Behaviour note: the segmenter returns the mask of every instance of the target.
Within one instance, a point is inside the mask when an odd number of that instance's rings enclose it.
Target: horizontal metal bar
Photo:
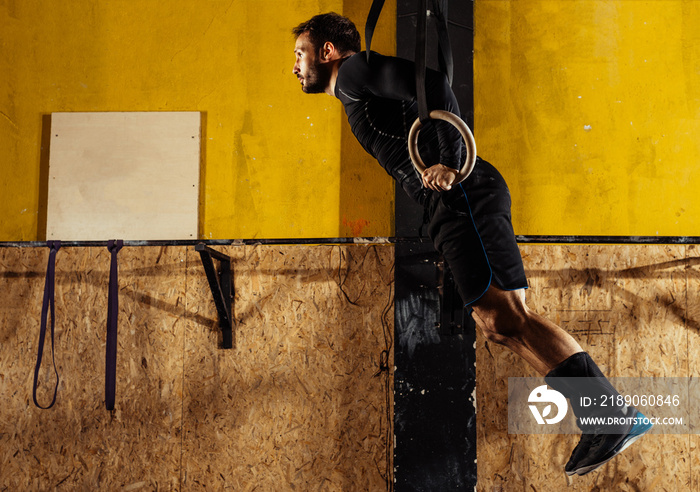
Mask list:
[[[596,236],[541,235],[531,235],[527,236],[519,235],[515,237],[518,243],[541,243],[550,244],[554,243],[569,244],[700,244],[700,236]]]
[[[389,244],[399,242],[417,242],[428,241],[428,238],[409,237],[405,238],[387,237],[338,237],[334,238],[288,238],[266,239],[239,239],[217,240],[123,240],[124,247],[171,246],[196,246],[200,244],[207,246],[233,246],[256,245],[285,245],[362,244]],[[20,248],[37,247],[48,247],[47,241],[20,241],[18,242],[0,242],[0,247]],[[61,241],[61,247],[107,247],[107,241]]]
[[[159,246],[191,246],[203,242],[202,240],[124,240],[122,244],[126,247]],[[106,247],[109,241],[94,241],[61,241],[61,247]],[[44,241],[31,241],[21,242],[0,242],[0,247],[13,247],[17,248],[38,247],[46,247],[48,244]],[[222,241],[217,240],[211,241],[205,243],[212,245],[228,245],[231,241],[224,240]]]
[[[124,240],[124,247],[171,246],[194,246],[201,244],[208,246],[280,245],[315,245],[356,244],[379,245],[384,244],[429,242],[429,238],[411,237],[338,237],[334,238],[293,238],[259,239],[207,240]],[[627,236],[543,235],[517,235],[516,239],[518,243],[526,244],[530,243],[555,244],[700,244],[700,236]],[[0,248],[14,248],[47,247],[47,241],[18,241],[13,242],[0,242]],[[61,247],[107,247],[107,241],[61,241]]]

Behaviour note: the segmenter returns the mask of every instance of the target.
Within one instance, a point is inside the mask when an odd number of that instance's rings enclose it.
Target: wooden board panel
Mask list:
[[[358,246],[322,247],[251,247],[222,249],[233,257],[236,281],[234,350],[216,350],[220,334],[205,326],[192,327],[187,336],[183,442],[183,485],[189,490],[229,487],[233,490],[386,490],[391,474],[392,408],[390,399],[393,387],[389,372],[378,372],[383,351],[390,351],[393,332],[392,287],[393,247]],[[188,294],[190,316],[215,317],[211,295],[196,258],[190,258]]]
[[[688,245],[686,253],[685,270],[687,277],[687,292],[686,296],[687,308],[687,313],[685,317],[685,326],[687,334],[686,348],[688,352],[688,374],[697,378],[700,373],[700,351],[696,348],[700,347],[700,247],[696,245]],[[690,469],[689,490],[700,490],[700,456],[697,451],[700,446],[700,435],[691,435],[687,436],[688,444],[687,453],[676,458]]]
[[[5,341],[0,356],[4,378],[0,411],[0,488],[14,490],[51,490],[59,486],[77,490],[120,489],[141,485],[156,489],[177,489],[179,482],[181,435],[181,407],[184,294],[184,250],[154,248],[123,249],[120,255],[120,308],[115,412],[108,412],[104,405],[104,380],[107,298],[110,257],[106,248],[63,248],[57,254],[56,293],[56,358],[60,379],[57,402],[53,408],[44,411],[34,406],[31,395],[33,369],[36,354],[47,251],[36,249],[19,250],[21,257],[17,262],[17,251],[2,250],[2,337]],[[38,395],[39,401],[45,405],[50,402],[55,380],[51,364],[50,344],[47,337]]]
[[[689,368],[689,362],[697,359],[688,337],[697,338],[696,308],[689,301],[698,290],[698,275],[693,279],[688,269],[697,270],[698,250],[688,255],[686,246],[614,245],[541,246],[526,245],[521,247],[530,284],[527,294],[530,307],[567,329],[591,355],[608,377],[681,377],[698,376],[697,363]],[[655,434],[646,436],[602,469],[583,477],[566,478],[563,468],[578,439],[577,435],[508,435],[507,430],[507,377],[539,376],[520,359],[508,350],[490,343],[479,332],[477,342],[478,456],[479,491],[534,490],[541,491],[580,490],[690,490],[691,481],[698,482],[691,474],[691,458],[695,464],[696,436]]]
[[[47,238],[65,240],[131,239],[135,240],[188,239],[197,237],[198,218],[200,145],[200,112],[111,112],[107,113],[56,113],[52,114],[47,222]]]
[[[198,254],[189,247],[124,248],[120,253],[120,309],[116,404],[114,413],[104,408],[104,365],[109,254],[106,248],[62,248],[57,255],[56,312],[56,358],[61,379],[56,406],[49,410],[40,410],[32,404],[31,388],[48,249],[0,249],[0,490],[192,490],[196,489],[275,490],[386,490],[390,479],[392,422],[393,245],[334,247],[240,247],[220,248],[234,258],[236,293],[235,306],[235,347],[221,350],[216,310]],[[41,403],[50,401],[53,380],[50,351],[46,346],[39,395]],[[389,371],[378,371],[384,350]]]
[[[62,377],[57,406],[47,412],[35,409],[30,398],[47,249],[0,249],[0,488],[41,491],[62,485],[71,488],[191,489],[216,488],[290,490],[385,490],[391,459],[391,403],[386,372],[377,374],[382,351],[390,349],[392,285],[393,247],[342,246],[338,247],[221,247],[235,259],[235,348],[221,351],[215,309],[198,256],[191,248],[125,248],[120,254],[120,328],[116,411],[104,411],[104,336],[109,258],[106,248],[62,249],[58,256],[57,309],[57,359]],[[700,272],[700,250],[691,246],[585,246],[529,245],[521,247],[530,279],[529,305],[571,331],[610,376],[650,376],[697,377],[700,364],[694,348],[698,340]],[[648,435],[599,472],[567,481],[562,470],[577,436],[507,435],[507,377],[535,375],[534,371],[508,351],[479,337],[477,343],[478,490],[630,490],[692,490],[697,487],[697,436]],[[52,381],[48,365],[45,359],[40,396],[45,402]]]

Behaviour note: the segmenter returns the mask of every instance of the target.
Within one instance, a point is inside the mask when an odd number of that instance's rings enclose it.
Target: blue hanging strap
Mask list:
[[[61,241],[50,241],[46,244],[50,249],[48,264],[46,274],[42,309],[41,314],[40,332],[37,359],[34,372],[33,391],[33,400],[35,405],[39,408],[44,409],[48,409],[52,407],[56,400],[59,383],[59,375],[56,366],[54,345],[55,339],[54,335],[55,331],[55,308],[54,304],[55,290],[55,267],[56,255],[61,245]],[[50,323],[51,337],[51,350],[53,366],[56,377],[56,381],[52,400],[49,405],[44,407],[38,403],[37,396],[38,378],[43,355],[44,345],[47,326],[47,320],[49,308],[51,313]]]
[[[118,331],[118,313],[119,309],[118,294],[119,290],[118,279],[118,264],[117,255],[123,246],[123,240],[110,240],[107,247],[111,254],[108,302],[105,371],[105,403],[107,410],[113,410],[115,403],[116,381],[117,339]]]

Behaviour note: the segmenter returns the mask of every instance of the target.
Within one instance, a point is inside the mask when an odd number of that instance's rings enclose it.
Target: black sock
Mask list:
[[[608,380],[589,355],[585,352],[579,352],[569,357],[551,371],[545,377],[546,383],[569,399],[574,414],[577,418],[577,425],[584,431],[595,430],[601,424],[585,424],[581,421],[581,417],[624,417],[627,413],[627,408],[624,404],[624,399]]]

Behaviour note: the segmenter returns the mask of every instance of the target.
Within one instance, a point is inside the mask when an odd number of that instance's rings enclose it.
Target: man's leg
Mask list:
[[[539,372],[544,375],[547,383],[568,398],[580,427],[584,433],[565,467],[567,474],[583,475],[598,468],[618,454],[651,428],[650,424],[635,424],[643,415],[633,408],[621,406],[597,415],[580,406],[581,396],[587,396],[592,398],[607,394],[612,401],[618,401],[619,394],[605,377],[592,359],[569,334],[547,319],[535,313],[526,306],[524,291],[504,291],[493,286],[473,305],[473,317],[488,340],[506,346],[525,359]],[[589,426],[581,424],[581,417],[613,417],[626,423],[613,426]]]
[[[544,376],[572,355],[584,351],[573,337],[555,324],[526,307],[524,290],[504,291],[497,288],[492,285],[482,297],[473,304],[473,318],[488,340],[506,346],[527,361]]]

